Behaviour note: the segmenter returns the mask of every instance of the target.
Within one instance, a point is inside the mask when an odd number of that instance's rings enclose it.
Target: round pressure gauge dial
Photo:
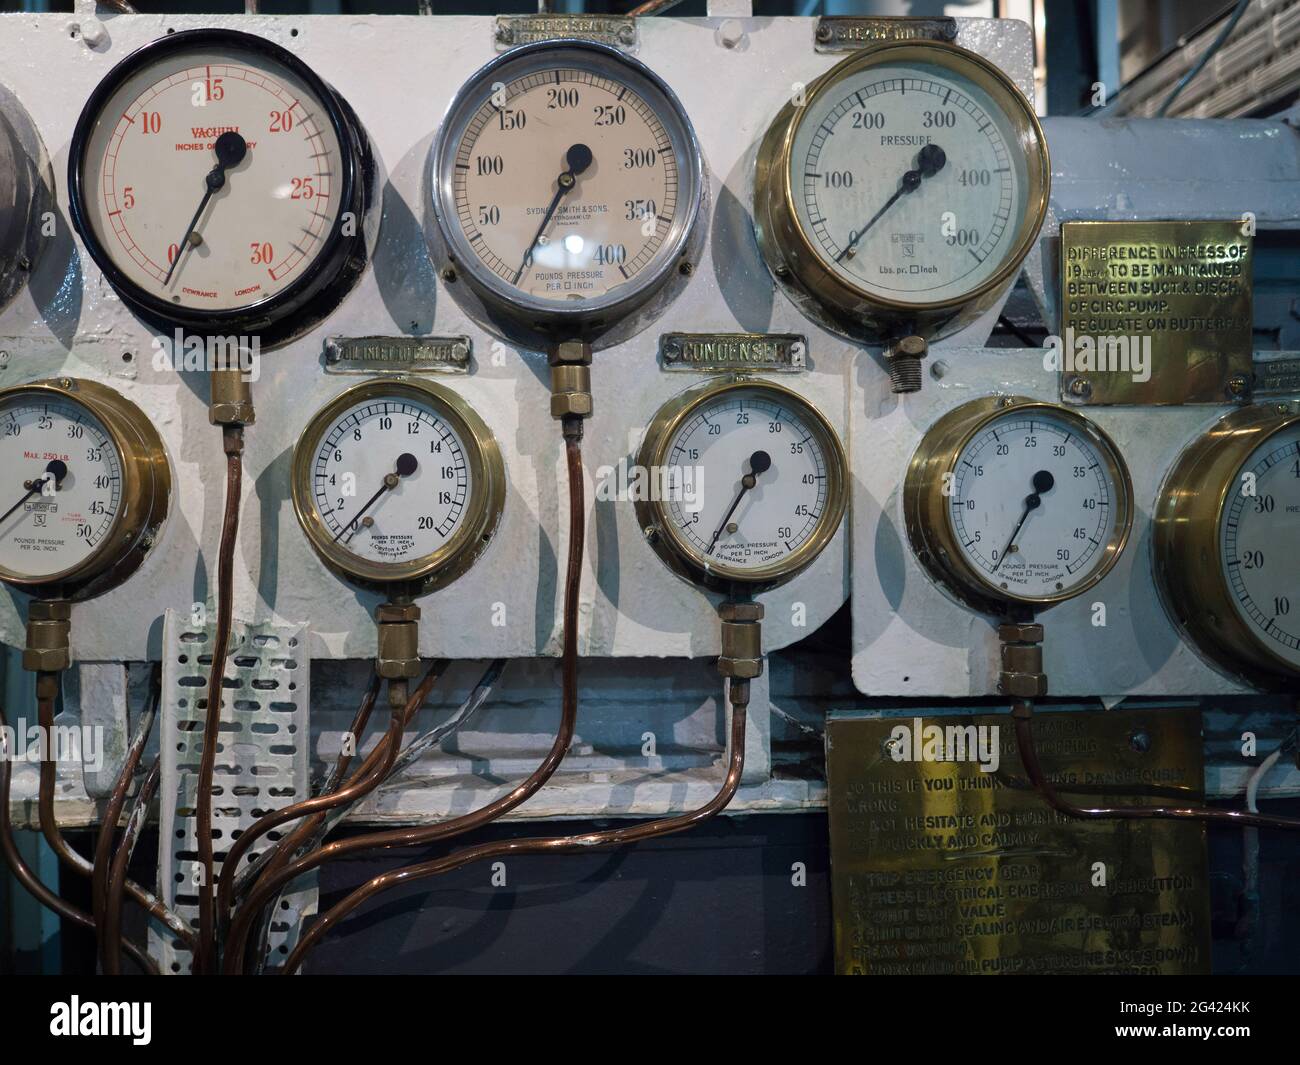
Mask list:
[[[430,179],[434,210],[445,251],[482,299],[495,308],[543,332],[595,332],[648,300],[677,271],[701,205],[702,162],[692,126],[672,91],[642,64],[605,45],[568,41],[524,46],[507,53],[475,74],[453,101],[433,153]]]
[[[1184,452],[1169,476],[1156,507],[1154,545],[1157,576],[1172,614],[1197,647],[1222,669],[1264,687],[1294,686],[1300,674],[1300,569],[1295,558],[1300,536],[1300,416],[1275,407],[1250,407],[1230,414]]]
[[[692,388],[665,406],[651,423],[637,462],[654,487],[637,495],[638,518],[650,542],[677,572],[715,587],[734,584],[775,585],[790,579],[813,561],[827,545],[840,524],[846,501],[845,457],[839,439],[825,417],[795,393],[778,385],[733,378]]]
[[[176,32],[135,52],[115,67],[87,102],[74,133],[69,165],[71,216],[91,256],[120,294],[143,314],[161,322],[206,329],[267,332],[298,330],[323,315],[355,278],[365,259],[363,220],[373,166],[364,135],[346,103],[291,52],[260,38],[225,29]]]
[[[764,252],[779,277],[788,279],[848,329],[886,338],[903,331],[931,337],[942,335],[986,308],[1011,281],[1037,234],[1046,212],[1050,175],[1044,135],[1028,101],[1013,82],[989,61],[950,44],[912,41],[867,49],[844,61],[807,87],[802,106],[787,105],[761,145],[756,176],[756,220]]]
[[[975,400],[944,415],[925,436],[911,463],[905,483],[905,510],[909,535],[918,557],[952,592],[982,608],[1002,609],[1009,605],[1044,606],[1071,598],[1097,583],[1113,566],[1128,539],[1132,518],[1132,489],[1127,469],[1110,439],[1088,420],[1059,406],[1017,398]]]
[[[4,309],[29,280],[38,256],[49,241],[41,233],[42,215],[51,207],[53,182],[48,161],[39,135],[27,114],[0,86],[0,310]]]
[[[410,584],[426,592],[447,583],[466,569],[488,543],[502,513],[505,479],[499,449],[483,422],[455,393],[439,385],[408,378],[365,382],[343,392],[311,420],[294,450],[293,493],[296,514],[317,554],[335,571],[366,584]]]
[[[9,482],[0,503],[0,579],[35,593],[81,598],[100,593],[125,578],[140,563],[167,511],[171,477],[160,438],[140,410],[112,390],[91,381],[62,379],[0,389],[0,466]]]

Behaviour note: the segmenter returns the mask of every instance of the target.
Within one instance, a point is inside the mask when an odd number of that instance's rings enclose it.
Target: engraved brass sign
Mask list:
[[[420,337],[398,336],[365,336],[361,337],[329,337],[324,342],[325,372],[338,374],[425,373],[468,373],[473,344],[468,336]]]
[[[1221,403],[1248,393],[1251,373],[1253,308],[1253,241],[1241,220],[1213,221],[1074,221],[1061,224],[1061,333],[1054,354],[1065,400],[1084,404],[1144,404]]]
[[[724,372],[748,371],[797,372],[806,368],[807,340],[803,335],[791,334],[729,333],[667,333],[660,337],[660,359],[662,368],[669,371]]]
[[[1015,749],[1014,731],[1008,715],[932,715],[920,718],[831,714],[826,735],[836,968],[842,974],[1208,973],[1210,926],[1204,829],[1194,822],[1082,821],[1060,817],[1029,787]],[[1034,719],[1035,742],[1046,773],[1065,797],[1095,804],[1201,800],[1204,764],[1198,711],[1041,712]]]
[[[815,49],[821,52],[851,51],[879,43],[917,40],[954,41],[957,36],[956,20],[950,17],[888,17],[822,16],[817,21],[815,32]]]
[[[627,16],[546,14],[542,15],[503,15],[496,18],[495,43],[499,50],[533,42],[565,38],[589,40],[611,45],[630,52],[635,50],[638,40],[636,20]]]
[[[1271,358],[1256,361],[1254,367],[1254,396],[1300,394],[1300,358]]]

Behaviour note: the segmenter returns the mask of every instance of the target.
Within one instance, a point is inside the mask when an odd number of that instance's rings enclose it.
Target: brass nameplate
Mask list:
[[[662,368],[669,371],[726,372],[745,371],[798,372],[806,368],[807,341],[805,336],[792,334],[726,333],[667,333],[660,337],[660,359]]]
[[[1300,358],[1271,358],[1264,360],[1257,360],[1254,365],[1255,378],[1254,385],[1254,396],[1300,394]]]
[[[620,48],[625,51],[635,51],[638,41],[636,19],[625,16],[544,14],[540,15],[503,15],[497,17],[495,27],[495,44],[499,50],[533,42],[565,38],[572,38],[595,41]]]
[[[473,344],[468,336],[415,337],[399,336],[366,336],[362,337],[331,337],[324,341],[324,367],[327,373],[344,374],[417,373],[468,373]]]
[[[1009,715],[940,715],[882,718],[841,712],[830,716],[826,736],[836,970],[845,974],[1206,973],[1210,967],[1210,918],[1204,829],[1196,823],[1160,821],[1083,821],[1059,817],[1030,787],[1020,763]],[[1181,711],[1040,712],[1034,719],[1035,744],[1045,771],[1065,797],[1087,805],[1200,802],[1204,789],[1200,713]]]
[[[1211,221],[1074,221],[1061,224],[1061,336],[1054,339],[1051,363],[1060,371],[1061,395],[1069,401],[1087,404],[1144,404],[1220,403],[1246,394],[1251,376],[1253,307],[1253,240],[1242,220]]]
[[[817,21],[815,29],[815,49],[820,52],[849,51],[884,42],[919,40],[954,41],[957,36],[956,20],[949,17],[886,17],[822,16]]]

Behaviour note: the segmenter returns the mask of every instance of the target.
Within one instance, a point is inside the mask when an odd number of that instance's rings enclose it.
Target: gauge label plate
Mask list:
[[[730,333],[667,333],[660,336],[660,364],[665,371],[712,372],[759,371],[786,373],[801,372],[806,368],[807,338],[799,334]]]
[[[823,16],[818,19],[815,32],[815,47],[818,52],[843,52],[859,49],[883,42],[922,40],[955,41],[958,33],[957,21],[950,17],[883,17]]]
[[[1058,350],[1062,397],[1077,404],[1146,404],[1223,403],[1235,377],[1249,383],[1252,368],[1253,240],[1242,234],[1242,220],[1068,222],[1061,224],[1061,332]]]
[[[472,339],[466,335],[417,337],[376,335],[359,337],[331,337],[324,340],[325,371],[332,374],[435,373],[468,373],[472,353]]]
[[[986,973],[1208,973],[1210,962],[1210,922],[1204,829],[1199,824],[1155,821],[1126,822],[1121,832],[1114,823],[1065,820],[1050,810],[1025,781],[1009,715],[942,715],[878,718],[851,712],[830,715],[826,737],[836,970],[841,974]],[[1034,718],[1036,744],[1046,773],[1070,800],[1143,804],[1200,801],[1204,775],[1199,712],[1190,709],[1173,712],[1042,713]],[[968,749],[992,766],[989,751],[998,751],[996,770],[985,772],[979,760],[916,760],[944,752],[949,728],[976,740]],[[897,762],[884,746],[894,737],[911,743]],[[1144,754],[1135,750],[1132,737],[1142,731],[1150,742]],[[1094,886],[1097,862],[1105,863],[1106,886]],[[936,745],[934,726],[945,731]]]
[[[1254,364],[1254,395],[1279,395],[1300,394],[1300,359],[1296,358],[1257,360]]]
[[[638,41],[636,20],[625,16],[599,15],[549,15],[513,15],[497,17],[494,40],[498,50],[535,42],[560,39],[577,39],[590,40],[616,47],[628,52],[635,52]]]

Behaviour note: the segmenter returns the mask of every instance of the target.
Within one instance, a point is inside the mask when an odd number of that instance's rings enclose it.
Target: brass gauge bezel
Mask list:
[[[312,416],[295,445],[292,463],[292,496],[296,516],[314,551],[331,571],[362,586],[392,592],[396,587],[418,596],[442,588],[466,572],[487,547],[499,523],[504,505],[506,477],[500,448],[484,421],[459,394],[440,384],[407,376],[370,379],[343,390]],[[402,397],[430,406],[453,427],[464,446],[471,479],[471,500],[457,530],[441,547],[424,556],[397,564],[364,559],[336,544],[316,508],[312,491],[313,466],[322,436],[337,417],[358,404],[384,397]]]
[[[1100,582],[1111,571],[1127,544],[1132,528],[1134,507],[1132,481],[1126,465],[1111,438],[1088,418],[1058,404],[1012,396],[989,396],[970,401],[943,414],[925,434],[910,462],[904,484],[904,517],[909,541],[919,561],[939,583],[968,605],[984,612],[1004,614],[1019,608],[1039,610],[1080,595]],[[965,447],[990,424],[1005,417],[1019,417],[1038,411],[1069,424],[1096,449],[1117,492],[1112,504],[1110,535],[1103,549],[1103,557],[1085,581],[1058,593],[1041,596],[1018,595],[993,584],[967,560],[952,526],[950,495],[945,492]]]
[[[1014,82],[994,64],[978,54],[944,41],[890,42],[864,48],[808,84],[800,107],[788,101],[770,126],[759,146],[755,172],[754,215],[758,243],[775,277],[792,285],[797,299],[809,310],[823,309],[838,326],[858,338],[883,342],[908,333],[935,339],[948,335],[989,309],[1011,283],[1038,236],[1047,213],[1050,189],[1050,161],[1045,135],[1032,106]],[[1016,142],[1008,147],[1024,154],[1028,184],[1025,211],[1012,248],[994,274],[964,293],[938,301],[905,301],[882,296],[856,285],[826,265],[819,250],[798,219],[792,175],[792,154],[797,133],[816,101],[836,90],[837,85],[867,69],[896,61],[917,61],[942,68],[984,89],[1017,130]]]
[[[79,602],[101,594],[125,581],[143,562],[168,512],[171,487],[171,471],[162,440],[145,413],[113,389],[94,381],[75,378],[59,378],[0,388],[0,408],[14,400],[35,397],[82,407],[103,426],[118,458],[122,472],[121,503],[111,525],[91,554],[75,566],[49,576],[29,577],[0,566],[0,580],[42,598],[63,598]]]
[[[1224,510],[1245,462],[1267,439],[1300,425],[1300,414],[1285,406],[1249,406],[1226,415],[1181,453],[1165,479],[1153,515],[1152,553],[1156,582],[1168,614],[1189,641],[1216,669],[1263,689],[1295,688],[1299,679],[1294,666],[1272,651],[1240,617],[1220,560],[1219,536]]]
[[[637,459],[638,467],[647,470],[665,469],[671,443],[680,428],[702,406],[738,392],[756,392],[774,396],[804,419],[822,448],[827,466],[827,503],[811,535],[796,550],[776,563],[752,569],[719,564],[702,556],[697,549],[681,536],[665,509],[665,502],[636,496],[634,504],[639,524],[647,541],[669,568],[686,580],[714,590],[731,591],[739,586],[754,590],[772,588],[788,582],[809,566],[823,551],[838,531],[847,505],[847,463],[844,448],[834,427],[814,405],[789,387],[743,375],[728,375],[691,387],[664,404],[649,423]]]

